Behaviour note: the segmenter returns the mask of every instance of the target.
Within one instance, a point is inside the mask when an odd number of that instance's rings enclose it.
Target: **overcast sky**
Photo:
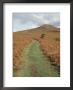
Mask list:
[[[35,28],[44,24],[49,24],[53,25],[57,27],[60,27],[60,14],[58,13],[13,13],[13,18],[12,16],[13,22],[12,21],[13,26],[12,24],[13,32],[25,30],[33,28]]]

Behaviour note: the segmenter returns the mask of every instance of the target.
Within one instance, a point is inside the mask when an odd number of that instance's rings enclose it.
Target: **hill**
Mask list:
[[[55,27],[54,26],[45,24],[45,25],[40,26],[36,28],[31,29],[17,32],[13,32],[13,64],[14,70],[20,69],[19,68],[20,63],[22,63],[21,59],[20,59],[22,55],[23,49],[27,47],[26,46],[30,44],[33,40],[37,40],[38,41],[40,45],[40,49],[41,49],[44,55],[46,55],[49,59],[50,57],[50,62],[51,60],[52,64],[58,67],[60,67],[60,29]]]

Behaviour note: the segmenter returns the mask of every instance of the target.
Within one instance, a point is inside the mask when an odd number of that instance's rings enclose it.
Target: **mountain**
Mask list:
[[[21,58],[20,60],[21,54],[23,52],[24,48],[26,48],[29,44],[35,40],[38,41],[39,45],[40,45],[40,49],[41,49],[44,55],[46,55],[47,58],[48,56],[53,63],[53,65],[60,66],[60,32],[59,28],[55,27],[51,25],[46,24],[41,26],[40,26],[36,28],[28,29],[30,30],[25,30],[17,32],[14,32],[13,35],[13,54],[14,56],[13,57],[14,61],[13,59],[14,63],[14,68],[18,69],[19,66],[21,61],[20,62]]]
[[[54,31],[59,31],[61,29],[59,28],[58,28],[52,25],[47,24],[43,24],[45,25],[42,25],[38,27],[30,29],[26,30],[24,30],[22,31],[28,32],[30,30],[30,33],[33,29],[33,31],[38,30],[43,30],[41,31],[45,30]]]
[[[51,31],[49,30],[54,31],[60,30],[60,29],[52,25],[45,24],[39,27],[41,29],[48,30]]]

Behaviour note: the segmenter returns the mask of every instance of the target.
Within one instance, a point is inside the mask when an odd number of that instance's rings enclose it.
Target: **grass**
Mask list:
[[[23,53],[25,53],[23,51],[26,46],[27,46],[28,52],[29,50],[29,46],[31,47],[31,45],[29,45],[31,43],[33,39],[38,41],[40,44],[41,49],[42,49],[44,54],[48,57],[49,57],[49,56],[53,58],[52,60],[55,62],[56,66],[60,66],[60,32],[57,28],[53,28],[52,26],[49,28],[45,28],[41,27],[29,30],[26,30],[18,32],[14,32],[13,35],[13,66],[14,70],[18,70],[19,68],[20,63],[25,59],[21,60],[21,59],[21,55],[22,55],[22,58],[23,57],[24,57]],[[29,54],[28,55],[29,57]]]
[[[58,77],[59,75],[58,71],[54,68],[56,67],[52,65],[50,61],[43,53],[40,47],[40,45],[38,41],[34,40],[33,39],[32,43],[31,43],[24,49],[23,54],[21,60],[22,58],[23,64],[22,62],[21,67],[16,73],[15,71],[13,76],[22,77],[37,77],[35,76],[40,77]]]

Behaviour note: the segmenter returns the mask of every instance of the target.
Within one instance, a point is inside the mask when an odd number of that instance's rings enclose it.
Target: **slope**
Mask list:
[[[22,58],[21,58],[23,62],[22,63],[19,70],[16,71],[18,72],[14,72],[14,76],[17,77],[25,77],[23,76],[28,77],[28,76],[31,77],[45,77],[43,76],[47,77],[49,76],[50,77],[55,77],[59,76],[59,74],[55,67],[56,66],[51,65],[50,59],[49,61],[48,58],[44,55],[43,54],[42,50],[40,49],[40,45],[38,41],[34,40],[25,48],[24,48],[22,56]]]

